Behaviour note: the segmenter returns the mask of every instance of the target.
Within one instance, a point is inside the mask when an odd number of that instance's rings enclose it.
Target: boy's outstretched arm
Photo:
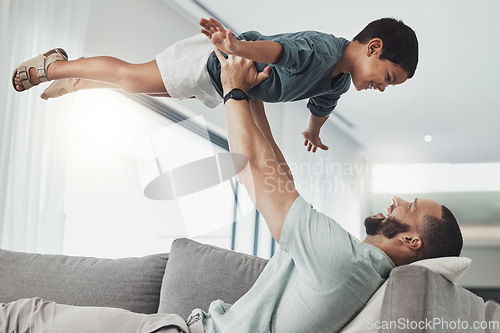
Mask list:
[[[264,217],[274,239],[279,243],[285,219],[292,204],[299,194],[294,185],[281,169],[280,165],[271,146],[255,123],[248,101],[229,99],[225,104],[230,152],[245,155],[248,160],[248,164],[244,170],[238,174],[238,181],[244,185],[256,207]],[[262,82],[262,78],[269,75],[268,71],[258,75],[252,61],[243,58],[230,55],[225,59],[217,49],[216,53],[221,63],[221,78],[224,94],[236,88],[246,92],[255,85]]]
[[[207,36],[217,48],[224,52],[224,53],[243,57],[260,63],[273,64],[282,58],[283,47],[280,43],[271,41],[241,41],[235,38],[230,29],[226,30],[221,23],[211,17],[209,20],[205,19],[201,19],[199,23],[202,28],[201,32]]]
[[[310,114],[306,130],[302,134],[305,140],[304,144],[307,148],[308,151],[316,152],[318,147],[324,150],[328,150],[330,148],[323,144],[319,136],[320,130],[329,117],[328,116],[324,117],[317,117],[311,114]]]

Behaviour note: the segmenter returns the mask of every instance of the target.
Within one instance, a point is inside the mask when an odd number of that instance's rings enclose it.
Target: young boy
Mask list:
[[[41,97],[45,99],[57,97],[69,92],[93,88],[118,88],[133,93],[143,93],[155,96],[171,97],[180,99],[195,97],[212,109],[223,101],[220,79],[220,63],[213,51],[214,45],[224,53],[244,57],[254,61],[259,71],[268,71],[271,77],[248,92],[250,98],[266,102],[286,102],[309,98],[308,107],[311,113],[304,135],[306,147],[314,152],[317,148],[328,149],[321,141],[319,131],[335,107],[340,96],[348,90],[351,80],[357,90],[376,89],[383,92],[388,85],[401,84],[414,75],[418,60],[418,42],[414,31],[402,22],[391,18],[384,18],[371,22],[351,41],[328,34],[311,31],[266,36],[254,31],[246,32],[236,37],[213,18],[201,20],[202,34],[181,41],[171,46],[157,56],[155,60],[142,64],[130,64],[113,57],[95,57],[67,61],[67,54],[61,49],[55,49],[21,64],[13,73],[13,87],[18,91],[26,90],[43,81],[57,80],[42,93]]]

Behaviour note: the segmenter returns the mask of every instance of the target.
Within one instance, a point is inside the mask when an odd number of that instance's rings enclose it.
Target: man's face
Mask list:
[[[408,74],[403,68],[386,59],[379,59],[382,50],[379,46],[368,43],[366,47],[366,53],[354,67],[351,72],[352,81],[357,91],[369,89],[374,89],[383,92],[388,85],[396,85],[401,84],[407,80]]]
[[[442,209],[440,204],[434,201],[426,199],[420,199],[416,198],[413,202],[409,202],[397,197],[392,197],[392,203],[386,210],[386,215],[379,213],[376,215],[366,218],[364,223],[365,225],[367,235],[373,236],[378,235],[382,235],[390,239],[394,237],[400,233],[412,230],[417,231],[425,215],[434,216],[441,219]]]

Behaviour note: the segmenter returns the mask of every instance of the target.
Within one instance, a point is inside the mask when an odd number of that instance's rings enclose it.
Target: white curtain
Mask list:
[[[47,87],[47,83],[34,88],[27,92],[17,93],[12,89],[11,78],[15,66],[24,61],[55,47],[63,47],[73,59],[83,54],[91,0],[68,1],[62,0],[0,0],[0,60],[0,195],[0,248],[12,250],[45,253],[62,253],[65,221],[64,204],[65,177],[68,127],[71,119],[72,97],[67,96],[56,100],[44,101],[39,98],[40,93]]]

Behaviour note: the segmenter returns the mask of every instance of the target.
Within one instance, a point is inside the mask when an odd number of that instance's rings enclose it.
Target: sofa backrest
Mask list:
[[[0,250],[0,303],[5,303],[19,299],[36,297],[64,304],[88,306],[96,306],[117,307],[140,313],[156,313],[158,309],[161,285],[169,254],[160,254],[137,258],[113,259],[104,259],[58,255],[48,255],[32,254]]]

